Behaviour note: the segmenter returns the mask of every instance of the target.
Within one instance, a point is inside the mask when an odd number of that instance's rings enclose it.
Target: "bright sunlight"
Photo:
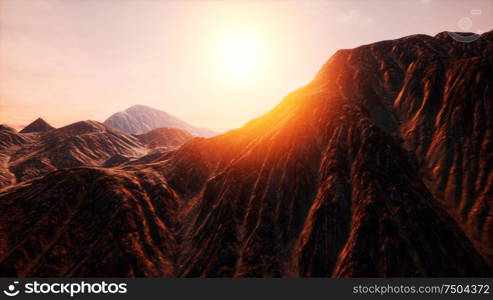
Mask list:
[[[231,32],[225,35],[220,42],[218,52],[220,63],[222,66],[226,76],[232,76],[243,79],[247,77],[253,77],[261,69],[263,60],[264,60],[262,48],[258,40],[252,33],[239,31],[237,32]]]

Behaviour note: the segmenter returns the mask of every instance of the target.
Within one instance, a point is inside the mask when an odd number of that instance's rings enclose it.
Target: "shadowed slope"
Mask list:
[[[184,130],[177,128],[158,128],[148,132],[144,134],[137,135],[137,139],[144,144],[148,145],[152,148],[159,147],[176,147],[180,146],[194,137],[191,134]]]

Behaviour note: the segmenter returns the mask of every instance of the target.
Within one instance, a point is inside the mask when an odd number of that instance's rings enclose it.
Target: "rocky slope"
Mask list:
[[[115,113],[103,122],[109,126],[131,134],[143,134],[153,129],[165,127],[172,128],[177,128],[185,130],[195,136],[210,137],[218,134],[215,132],[206,128],[198,127],[190,124],[166,112],[142,105],[135,105],[123,111]]]
[[[0,193],[2,242],[0,254],[0,274],[11,275],[69,276],[91,274],[114,276],[264,277],[333,276],[337,277],[378,276],[492,276],[493,258],[492,224],[493,168],[492,116],[493,31],[471,44],[458,43],[445,33],[435,36],[417,35],[339,51],[325,64],[310,84],[291,93],[272,111],[238,129],[209,139],[195,138],[175,151],[150,155],[115,169],[76,169],[51,173],[41,179],[10,187]],[[117,212],[130,206],[134,212],[149,209],[150,213],[125,214],[125,223],[141,225],[135,233],[141,238],[127,242],[130,237],[111,236],[107,245],[78,227],[71,219],[63,221],[73,240],[53,238],[54,225],[36,226],[50,219],[49,214],[75,201],[85,223],[101,218],[98,206]],[[108,255],[91,252],[83,261],[96,261],[102,255],[103,267],[86,265],[85,272],[59,272],[66,265],[81,264],[79,259],[64,263],[88,243],[107,251]],[[37,255],[29,252],[33,245],[41,245],[44,251]],[[121,232],[111,226],[104,233]],[[29,234],[41,227],[48,232]],[[167,272],[159,273],[156,266],[163,266]],[[30,223],[24,226],[18,223],[27,218]],[[80,235],[85,243],[75,242]],[[120,240],[125,244],[115,251]]]
[[[137,137],[141,143],[148,145],[152,148],[159,147],[176,147],[180,146],[194,137],[191,134],[184,130],[176,128],[158,128],[150,131],[144,134],[137,135]]]
[[[16,179],[14,174],[9,170],[11,156],[17,151],[22,150],[22,146],[31,142],[31,138],[22,134],[19,134],[15,129],[5,125],[0,125],[0,188],[15,183]]]

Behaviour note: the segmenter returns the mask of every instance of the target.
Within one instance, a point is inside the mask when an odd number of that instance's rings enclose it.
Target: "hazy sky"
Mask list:
[[[24,125],[41,116],[56,127],[87,118],[103,122],[111,114],[135,104],[143,104],[164,110],[194,124],[222,131],[240,126],[247,121],[266,112],[278,103],[287,93],[309,82],[323,64],[336,50],[417,33],[435,34],[445,30],[463,31],[459,27],[470,27],[470,32],[493,30],[492,1],[440,1],[436,0],[376,1],[242,1],[90,0],[43,1],[0,0],[0,123]],[[471,14],[472,9],[481,10],[481,14]]]

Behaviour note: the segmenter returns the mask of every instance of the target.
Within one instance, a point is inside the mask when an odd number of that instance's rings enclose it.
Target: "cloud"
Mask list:
[[[346,25],[365,26],[372,25],[374,21],[373,17],[364,15],[358,10],[354,9],[349,11],[337,14],[335,17],[335,22],[342,25]]]

